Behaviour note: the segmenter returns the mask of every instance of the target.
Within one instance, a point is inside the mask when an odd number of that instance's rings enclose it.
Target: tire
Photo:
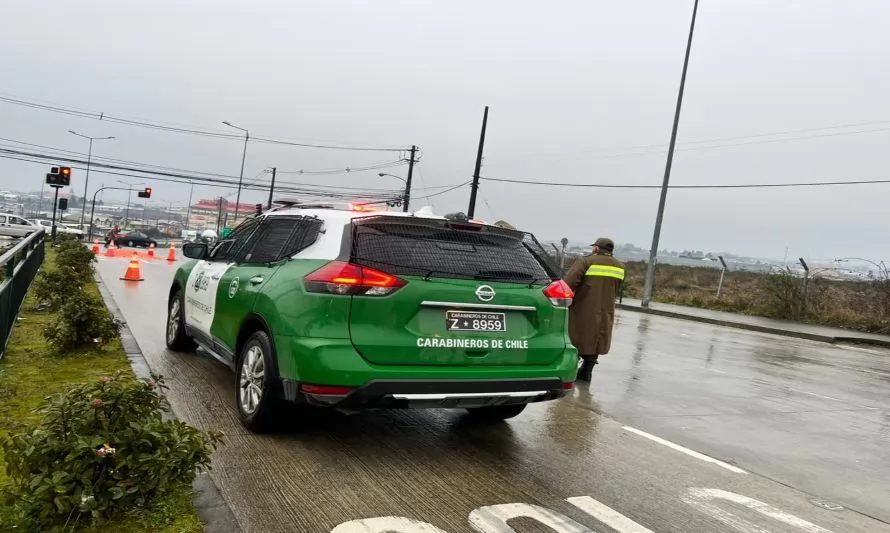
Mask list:
[[[166,344],[169,349],[178,352],[193,352],[197,350],[197,345],[193,339],[186,334],[184,319],[184,298],[182,290],[178,290],[170,299],[168,306],[168,311],[166,333]]]
[[[472,408],[467,409],[469,416],[478,421],[493,423],[500,422],[517,416],[523,412],[527,405],[523,404],[521,405],[510,405]]]
[[[282,401],[280,394],[280,385],[276,370],[274,349],[269,335],[264,331],[257,331],[250,336],[243,346],[237,360],[236,381],[236,404],[241,424],[251,432],[260,433],[266,432],[274,428]]]

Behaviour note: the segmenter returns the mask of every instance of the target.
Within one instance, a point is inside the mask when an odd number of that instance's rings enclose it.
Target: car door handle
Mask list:
[[[262,276],[255,276],[249,280],[251,284],[256,285],[260,284],[264,281],[264,277]]]

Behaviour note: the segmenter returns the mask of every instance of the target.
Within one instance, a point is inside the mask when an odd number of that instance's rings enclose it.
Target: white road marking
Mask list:
[[[651,530],[637,523],[629,518],[605,505],[589,496],[575,497],[567,498],[566,501],[597,520],[610,527],[619,533],[653,533]]]
[[[772,533],[771,529],[766,529],[717,506],[711,501],[722,500],[746,507],[765,516],[808,533],[833,533],[828,530],[757,500],[738,494],[718,489],[698,488],[690,488],[681,499],[685,502],[715,519],[743,533]]]
[[[531,518],[551,528],[557,533],[597,533],[592,530],[559,513],[539,506],[522,503],[511,503],[483,507],[473,510],[469,516],[470,526],[479,533],[515,533],[514,529],[507,524],[508,520],[521,517]]]
[[[843,400],[829,396],[811,392],[804,391],[788,387],[788,390],[799,393],[809,395],[841,402],[845,402]]]
[[[732,472],[742,474],[748,473],[742,469],[735,466],[684,447],[629,426],[623,426],[623,429],[653,441],[685,454],[703,461],[709,462],[715,464]]]
[[[330,533],[446,533],[446,532],[430,524],[409,518],[390,516],[388,517],[382,517],[354,520],[340,524],[333,529]]]

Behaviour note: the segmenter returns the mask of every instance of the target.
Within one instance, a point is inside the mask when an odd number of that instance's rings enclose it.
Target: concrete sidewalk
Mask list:
[[[890,347],[890,336],[866,333],[846,329],[827,327],[761,317],[683,306],[651,302],[648,309],[642,308],[640,300],[625,299],[616,307],[620,309],[700,322],[754,331],[830,343],[837,343],[841,342],[866,344],[885,347]]]

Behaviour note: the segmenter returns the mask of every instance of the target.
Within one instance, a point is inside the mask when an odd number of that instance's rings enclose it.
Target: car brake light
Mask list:
[[[544,295],[549,298],[552,304],[558,307],[568,307],[571,305],[574,295],[573,291],[563,280],[559,280],[552,283],[545,288],[543,290]]]
[[[563,390],[568,391],[572,390],[574,386],[574,383],[572,382],[564,382],[563,385]]]
[[[370,268],[339,261],[333,261],[304,277],[304,286],[308,292],[341,295],[387,296],[406,285],[405,281],[395,276]]]

